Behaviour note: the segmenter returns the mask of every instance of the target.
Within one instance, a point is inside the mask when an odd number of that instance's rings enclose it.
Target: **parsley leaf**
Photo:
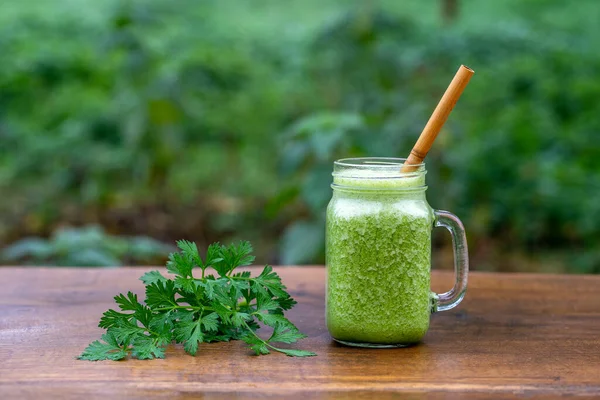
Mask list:
[[[177,241],[177,246],[181,249],[181,253],[195,264],[201,267],[204,266],[198,252],[197,246],[195,243],[184,240],[179,240],[181,241]]]
[[[147,285],[158,282],[164,282],[168,280],[158,271],[151,271],[146,273],[141,277],[139,279],[146,285]]]
[[[243,241],[226,246],[216,243],[209,245],[203,260],[195,243],[183,240],[177,242],[178,252],[170,254],[166,267],[168,272],[176,276],[172,279],[165,277],[158,270],[145,273],[140,279],[145,285],[145,300],[141,303],[133,292],[118,295],[114,298],[119,310],[108,309],[100,319],[99,326],[107,330],[102,339],[92,342],[78,358],[86,360],[120,360],[129,356],[141,359],[164,358],[166,346],[172,342],[181,343],[185,351],[192,355],[198,354],[200,344],[221,341],[244,340],[257,355],[264,355],[275,351],[291,356],[300,357],[315,356],[313,352],[275,347],[275,343],[294,343],[306,337],[297,327],[284,316],[284,311],[291,309],[296,303],[290,296],[277,273],[267,265],[258,276],[252,277],[250,271],[235,271],[237,267],[249,265],[254,261],[251,243]],[[272,327],[273,331],[268,339],[261,338],[256,332],[260,327],[260,323]],[[217,277],[205,272],[212,267],[217,273]]]
[[[155,309],[162,307],[177,306],[175,298],[176,294],[175,287],[175,283],[171,280],[167,280],[164,282],[160,282],[160,281],[152,283],[146,286],[146,299],[145,301],[148,306]]]
[[[254,315],[256,315],[258,319],[266,325],[273,327],[277,326],[279,324],[291,325],[291,322],[285,318],[282,314],[262,313],[258,313]]]
[[[203,317],[201,322],[203,327],[207,331],[217,331],[218,329],[218,318],[219,318],[217,313],[213,312],[213,313],[207,315]]]
[[[101,360],[112,360],[116,361],[125,358],[127,355],[127,349],[118,342],[112,333],[103,334],[101,339],[104,343],[97,340],[91,343],[78,358],[82,360],[96,361]]]
[[[206,253],[205,260],[204,264],[202,268],[204,271],[208,267],[214,267],[215,264],[223,260],[221,254],[222,246],[218,243],[212,243],[208,248]]]
[[[221,277],[225,277],[226,276],[237,267],[249,265],[254,261],[255,257],[251,254],[253,250],[252,245],[246,241],[242,241],[237,244],[233,244],[229,246],[221,246],[220,256],[221,260],[217,262],[213,262],[213,267]]]
[[[194,321],[188,321],[182,322],[176,327],[174,332],[176,341],[180,343],[184,343],[184,347],[185,351],[192,355],[196,355],[198,348],[198,344],[203,341],[203,335],[201,325],[201,319]]]
[[[166,266],[167,270],[172,274],[185,278],[191,277],[192,270],[194,266],[194,261],[187,254],[181,253],[171,253],[169,256],[169,260]]]
[[[283,349],[279,348],[276,350],[287,355],[291,357],[307,357],[316,356],[316,353],[308,351],[295,349]]]
[[[133,342],[132,355],[139,359],[143,359],[164,358],[164,348],[158,345],[157,340],[149,336],[143,335],[138,335]]]
[[[275,327],[274,331],[269,339],[269,342],[296,343],[295,342],[300,339],[306,338],[306,336],[298,331],[295,327],[291,327],[285,323],[278,323]]]
[[[134,311],[138,310],[139,303],[137,299],[137,295],[131,292],[127,292],[127,296],[120,294],[114,297],[115,301],[123,311]]]
[[[286,287],[282,284],[281,279],[272,269],[272,267],[267,265],[259,276],[253,279],[253,290],[258,294],[262,293],[264,294],[268,293],[274,296],[281,297],[285,297],[290,295],[285,291]]]

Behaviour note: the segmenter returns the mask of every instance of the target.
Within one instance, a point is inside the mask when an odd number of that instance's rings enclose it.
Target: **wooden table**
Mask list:
[[[472,273],[466,299],[457,309],[432,316],[431,328],[423,344],[406,349],[374,350],[343,347],[331,341],[325,326],[324,315],[325,269],[317,267],[277,269],[299,304],[288,316],[310,337],[302,342],[302,347],[318,352],[318,356],[304,359],[275,354],[261,357],[252,356],[241,342],[204,344],[196,357],[186,355],[180,346],[171,345],[164,360],[141,361],[137,360],[90,362],[74,359],[84,347],[102,333],[97,324],[102,312],[113,306],[113,295],[131,289],[143,295],[143,285],[137,279],[145,272],[144,268],[98,269],[26,268],[0,268],[0,399],[101,398],[106,399],[191,398],[230,399],[252,397],[285,398],[328,398],[388,399],[402,395],[414,398],[513,398],[517,395],[553,397],[566,396],[591,397],[600,394],[600,276],[535,275]],[[452,275],[436,271],[433,275],[433,288],[439,292],[451,287]]]

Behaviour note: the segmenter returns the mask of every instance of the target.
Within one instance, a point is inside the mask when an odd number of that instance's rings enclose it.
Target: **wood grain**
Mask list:
[[[99,337],[102,332],[97,323],[103,311],[113,306],[113,295],[132,289],[142,296],[144,287],[138,279],[146,268],[98,269],[0,268],[1,291],[0,296],[0,399],[76,398],[135,399],[161,398],[180,399],[293,398],[358,399],[421,398],[514,398],[517,394],[530,398],[575,396],[582,398],[600,396],[600,276],[525,275],[472,273],[467,298],[457,309],[432,316],[431,328],[423,344],[406,349],[378,350],[347,348],[332,342],[326,330],[324,318],[325,270],[318,267],[277,269],[299,304],[289,316],[310,337],[302,342],[302,347],[317,352],[319,356],[305,359],[290,358],[280,354],[255,357],[240,342],[203,345],[196,358],[185,354],[180,346],[170,346],[165,360],[141,361],[137,360],[90,362],[74,359],[89,342]],[[452,275],[436,271],[433,275],[434,290],[446,290],[452,285]]]

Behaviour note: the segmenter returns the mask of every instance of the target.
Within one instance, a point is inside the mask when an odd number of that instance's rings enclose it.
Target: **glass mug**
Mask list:
[[[348,158],[334,162],[332,198],[327,208],[326,239],[327,290],[326,299],[326,319],[328,329],[334,340],[347,345],[363,347],[402,347],[418,343],[428,331],[430,313],[452,309],[461,302],[466,292],[468,271],[468,253],[465,232],[461,221],[454,215],[445,211],[434,211],[426,201],[425,164],[418,164],[412,172],[400,172],[405,159],[395,158]],[[445,227],[452,235],[456,280],[453,290],[438,295],[430,291],[431,250],[431,234],[433,227]]]

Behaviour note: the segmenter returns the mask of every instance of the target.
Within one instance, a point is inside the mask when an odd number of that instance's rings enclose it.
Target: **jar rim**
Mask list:
[[[381,157],[362,157],[360,158],[346,158],[335,161],[332,175],[333,179],[332,188],[337,189],[366,190],[387,191],[421,191],[426,189],[425,182],[425,176],[427,172],[424,163],[413,165],[411,171],[405,172],[401,171],[403,165],[406,160],[405,158]]]
[[[344,158],[334,161],[334,166],[346,167],[363,169],[392,170],[403,166],[407,159],[406,158],[386,157],[354,157],[352,158]],[[425,163],[424,162],[417,164],[412,164],[416,169],[420,170],[425,168]]]
[[[382,179],[391,180],[420,177],[424,176],[427,172],[425,167],[425,163],[411,165],[411,170],[407,172],[400,171],[407,158],[381,157],[358,157],[356,158],[346,158],[340,159],[334,162],[333,177],[361,179]]]

